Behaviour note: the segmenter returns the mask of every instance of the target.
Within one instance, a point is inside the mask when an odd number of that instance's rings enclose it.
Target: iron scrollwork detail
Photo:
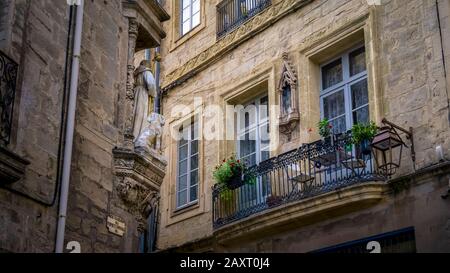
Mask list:
[[[15,62],[0,51],[0,122],[0,145],[5,146],[10,143],[10,138],[12,126],[12,120],[14,108],[14,104],[18,66]]]

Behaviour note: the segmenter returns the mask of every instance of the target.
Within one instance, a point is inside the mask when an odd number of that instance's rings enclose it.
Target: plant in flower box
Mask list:
[[[333,126],[331,124],[328,119],[322,119],[318,124],[319,133],[325,142],[329,142],[331,141],[332,131]]]
[[[378,128],[374,122],[369,122],[371,123],[364,124],[360,123],[356,124],[352,127],[352,141],[354,145],[359,145],[361,151],[363,155],[367,155],[371,153],[370,144],[377,133],[378,132]]]
[[[215,170],[213,174],[217,184],[225,187],[229,190],[233,190],[238,188],[246,184],[251,184],[257,180],[254,177],[246,174],[247,169],[248,169],[245,163],[238,159],[234,155],[228,159],[223,160],[222,164],[218,165]]]

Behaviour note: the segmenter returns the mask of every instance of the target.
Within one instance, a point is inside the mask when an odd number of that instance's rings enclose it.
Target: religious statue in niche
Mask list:
[[[297,76],[294,69],[289,61],[287,53],[283,53],[283,59],[282,72],[278,89],[280,96],[280,132],[287,135],[289,139],[291,134],[295,130],[299,122],[300,118],[297,105]]]
[[[143,148],[146,150],[161,151],[161,141],[162,131],[165,121],[164,117],[154,111],[155,100],[157,96],[155,76],[154,78],[150,68],[150,61],[144,60],[136,70],[135,73],[135,94],[134,117],[134,126],[133,131],[135,148]]]

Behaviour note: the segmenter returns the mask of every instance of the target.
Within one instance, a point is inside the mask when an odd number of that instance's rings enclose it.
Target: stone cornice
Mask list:
[[[219,40],[213,45],[178,68],[166,75],[164,79],[163,92],[166,92],[186,81],[215,62],[221,59],[224,55],[249,39],[272,25],[287,15],[299,9],[313,1],[314,0],[284,0],[269,7],[236,29]]]

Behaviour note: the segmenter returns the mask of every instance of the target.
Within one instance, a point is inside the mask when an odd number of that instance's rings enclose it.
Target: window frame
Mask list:
[[[200,26],[201,26],[202,20],[202,0],[179,0],[179,19],[180,17],[179,24],[179,37],[183,37],[188,34],[196,28]],[[184,24],[184,13],[183,2],[185,1],[189,1],[189,11],[190,9],[189,16],[189,30],[187,30],[185,34],[184,32],[183,26]],[[198,24],[194,26],[193,23],[193,15],[194,17],[193,8],[193,3],[196,1],[200,2],[199,3],[199,10],[196,14],[198,13],[199,19],[199,20]]]
[[[270,110],[265,118],[261,118],[260,105],[263,98],[267,97],[267,106],[269,110],[269,97],[268,93],[263,93],[265,94],[254,98],[244,104],[243,103],[244,109],[255,102],[255,106],[257,109],[257,115],[256,120],[247,127],[246,127],[244,123],[245,128],[241,129],[239,115],[237,121],[236,141],[237,143],[236,147],[237,151],[237,157],[241,160],[241,138],[246,136],[246,134],[251,134],[252,132],[256,132],[256,142],[255,147],[256,159],[255,157],[256,164],[263,162],[261,153],[265,151],[270,153],[270,143],[266,146],[262,145],[261,130],[266,126],[270,129]],[[244,157],[246,158],[250,157],[254,153],[247,155]]]
[[[344,101],[345,113],[329,120],[331,122],[345,115],[346,125],[346,131],[350,130],[354,123],[353,113],[366,107],[370,107],[370,97],[366,104],[356,107],[358,108],[353,109],[352,98],[352,87],[357,84],[365,80],[368,82],[368,73],[367,50],[365,44],[360,44],[344,52],[338,56],[327,61],[319,66],[320,68],[320,118],[325,119],[324,103],[324,99],[332,95],[342,91],[344,92]],[[323,68],[341,58],[342,66],[342,81],[334,85],[324,89],[323,82],[324,77]],[[364,71],[351,76],[350,65],[350,54],[357,51],[364,48],[366,69]],[[369,86],[367,86],[367,92],[369,92]],[[369,110],[369,120],[370,118],[370,108]]]
[[[190,121],[187,134],[188,134],[188,139],[186,144],[180,145],[182,140],[184,140],[183,137],[185,130],[184,126],[187,122],[183,123],[180,127],[178,131],[181,135],[181,139],[177,141],[177,154],[175,195],[175,207],[176,211],[182,210],[198,204],[199,200],[200,184],[200,142],[199,135],[200,127],[199,120],[197,114],[189,119]],[[185,160],[187,161],[187,169],[185,174],[180,174],[180,163]],[[180,178],[186,176],[187,182],[186,189],[180,191]],[[188,150],[186,159],[180,160],[181,156],[180,155],[181,148],[185,147],[187,144]],[[179,194],[184,191],[186,191],[186,203],[180,205]],[[197,187],[197,197],[195,200],[191,200],[191,190],[193,187]],[[193,185],[191,179],[191,174],[196,171],[197,173],[197,184]],[[192,158],[197,156],[197,168],[192,169]],[[194,154],[192,154],[192,144],[197,140],[197,152]],[[191,133],[197,128],[197,132]],[[192,140],[192,135],[195,137]]]

